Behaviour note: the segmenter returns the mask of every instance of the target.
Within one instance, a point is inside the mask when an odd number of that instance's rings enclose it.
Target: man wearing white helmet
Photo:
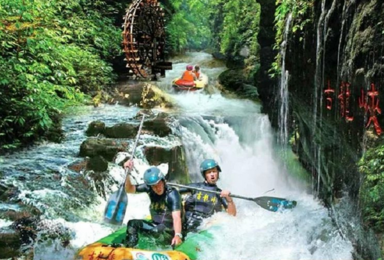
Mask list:
[[[181,203],[181,197],[178,191],[174,188],[167,185],[166,184],[164,176],[157,167],[151,167],[144,172],[144,184],[138,185],[132,185],[130,178],[127,174],[125,185],[125,189],[127,193],[142,193],[144,192],[148,194],[151,202],[150,207],[150,212],[152,220],[134,219],[128,221],[127,226],[127,247],[132,247],[136,246],[139,240],[139,233],[150,233],[156,237],[162,233],[167,241],[168,239],[172,246],[176,246],[182,242],[182,227],[181,212],[182,208]],[[133,163],[129,161],[123,165],[132,169]]]

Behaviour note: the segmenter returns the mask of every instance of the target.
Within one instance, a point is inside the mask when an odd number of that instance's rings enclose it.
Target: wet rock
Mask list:
[[[11,226],[12,226],[12,228],[16,230],[19,235],[22,244],[30,244],[35,240],[37,233],[36,228],[38,221],[38,217],[30,214],[26,212],[22,212],[16,217],[18,217]]]
[[[0,183],[0,201],[8,201],[10,197],[14,197],[12,196],[17,193],[17,188],[12,185],[7,184],[3,183]]]
[[[161,90],[156,86],[148,83],[140,82],[140,83],[124,85],[119,87],[117,91],[118,93],[115,98],[118,103],[129,106],[136,105],[140,107],[149,109],[156,107],[173,107],[173,102],[170,96],[166,93]]]
[[[167,121],[167,115],[163,113],[164,114],[160,114],[155,118],[153,120],[147,121],[144,122],[144,126],[145,130],[151,131],[154,135],[159,135],[157,136],[163,137],[168,135],[172,133],[172,131],[170,127],[168,126]]]
[[[94,121],[90,123],[86,131],[86,135],[89,136],[96,136],[103,133],[105,129],[105,123],[101,121],[97,120],[99,121]]]
[[[173,107],[172,101],[170,96],[169,95],[165,93],[156,86],[149,84],[145,84],[143,88],[142,102],[141,100],[140,105],[140,106],[144,108],[154,108],[156,107],[169,108]]]
[[[216,52],[212,53],[212,56],[216,59],[221,60],[225,60],[226,58],[227,57],[223,54],[219,52]]]
[[[43,220],[37,224],[37,230],[39,233],[39,241],[52,240],[59,239],[64,247],[68,245],[71,237],[72,231],[67,227],[66,227],[61,223],[54,220]]]
[[[87,170],[92,170],[96,172],[103,172],[107,170],[108,168],[108,161],[103,158],[102,156],[98,155],[97,156],[91,157],[88,162],[87,165]]]
[[[166,149],[162,147],[156,146],[148,146],[144,148],[144,153],[150,165],[155,165],[155,166],[159,165],[163,163],[167,163],[169,165],[167,177],[168,181],[176,181],[182,183],[189,183],[189,176],[188,169],[186,163],[185,152],[183,146],[176,146],[170,149]]]
[[[229,90],[236,91],[242,88],[244,81],[244,77],[242,73],[242,70],[227,70],[220,74],[219,79],[220,85],[221,83],[224,87],[224,88]]]
[[[17,206],[18,210],[12,209],[4,209],[0,210],[0,217],[4,219],[7,219],[13,221],[17,221],[20,219],[27,218],[31,218],[40,216],[42,214],[40,210],[35,207],[29,205],[25,205],[21,203],[18,204],[20,205],[14,204],[14,206]]]
[[[21,255],[19,250],[22,244],[19,233],[9,231],[5,233],[1,232],[0,233],[0,253],[1,259],[14,258],[15,258]]]
[[[150,109],[144,109],[140,110],[135,116],[134,119],[139,120],[141,120],[143,115],[147,116],[146,117],[146,119],[153,118],[157,117],[156,116],[154,112]]]
[[[115,98],[119,104],[130,106],[135,105],[139,105],[142,98],[143,87],[144,83],[137,83],[135,84],[131,84],[119,86],[117,90],[117,94]]]
[[[245,46],[242,47],[239,53],[242,57],[247,58],[250,56],[250,51],[249,47],[245,45]]]
[[[138,126],[126,123],[119,123],[121,124],[117,124],[111,127],[106,127],[104,131],[104,135],[107,137],[112,138],[135,138],[136,135],[138,130]]]
[[[88,161],[90,159],[86,158],[83,160],[82,160],[74,162],[67,166],[68,168],[69,169],[78,173],[82,172],[82,171],[86,170]]]
[[[86,156],[93,157],[99,155],[109,161],[112,161],[116,154],[121,151],[125,151],[125,145],[116,141],[108,139],[90,138],[89,138],[83,142],[80,147],[80,149],[79,156],[86,157]]]

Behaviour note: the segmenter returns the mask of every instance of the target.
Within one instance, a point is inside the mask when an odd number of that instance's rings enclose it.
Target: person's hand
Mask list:
[[[134,166],[133,160],[131,159],[127,161],[126,161],[123,166],[125,169],[129,168],[127,169],[132,170]]]
[[[175,235],[172,240],[171,246],[175,247],[176,246],[182,243],[182,239],[179,235]]]
[[[230,195],[230,192],[226,190],[222,190],[220,194],[220,197],[224,197],[224,198],[228,199]]]

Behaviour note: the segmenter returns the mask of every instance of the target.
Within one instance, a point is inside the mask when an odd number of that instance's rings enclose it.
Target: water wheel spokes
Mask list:
[[[123,43],[123,50],[125,54],[125,58],[130,76],[135,78],[150,79],[156,78],[156,74],[159,73],[163,76],[165,75],[165,70],[172,69],[172,63],[164,61],[165,38],[164,19],[164,12],[157,0],[135,0],[129,7],[124,18]]]

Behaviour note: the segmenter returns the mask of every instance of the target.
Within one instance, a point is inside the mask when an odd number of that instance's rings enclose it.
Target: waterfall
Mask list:
[[[290,12],[286,20],[284,35],[280,50],[281,58],[281,65],[280,88],[280,102],[279,125],[279,140],[282,145],[283,146],[287,145],[289,136],[288,129],[288,124],[289,102],[289,93],[288,89],[289,75],[289,71],[285,69],[285,61],[286,53],[288,42],[288,38],[291,20],[292,19],[292,15]]]
[[[242,113],[237,116],[221,114],[213,116],[214,108],[224,102],[230,112],[235,110],[240,106],[237,100],[222,100],[217,96],[211,98],[211,109],[208,109],[205,97],[200,97],[201,110],[205,110],[205,115],[185,115],[180,118],[180,123],[176,128],[176,133],[181,136],[183,145],[187,153],[187,159],[194,163],[189,168],[194,181],[203,181],[198,166],[204,158],[212,158],[217,160],[222,170],[218,186],[233,193],[253,197],[266,195],[271,196],[282,196],[299,199],[301,206],[295,210],[278,214],[272,213],[260,208],[253,202],[235,199],[238,214],[235,218],[223,213],[218,213],[205,222],[206,226],[213,222],[221,225],[209,230],[214,238],[211,244],[202,244],[199,256],[200,260],[223,259],[261,259],[265,260],[284,259],[353,259],[349,251],[353,248],[337,231],[328,215],[328,210],[322,206],[308,194],[299,192],[299,185],[282,171],[274,150],[274,139],[268,118],[258,112],[258,107],[251,104],[246,106],[251,113]],[[196,98],[191,96],[187,102],[192,105],[191,99]]]
[[[315,89],[314,93],[313,126],[313,139],[315,140],[320,139],[314,143],[313,152],[313,159],[316,175],[317,173],[316,188],[313,184],[314,191],[319,192],[321,183],[328,186],[328,180],[323,176],[322,167],[322,150],[321,143],[323,108],[323,90],[325,79],[324,75],[325,67],[325,46],[327,41],[328,33],[328,23],[331,15],[335,9],[336,5],[336,0],[333,1],[331,6],[329,10],[326,9],[326,0],[322,0],[321,9],[322,10],[319,19],[317,27],[316,61],[315,77],[314,82],[315,84],[314,89]]]
[[[340,32],[340,36],[338,46],[337,67],[338,71],[337,72],[337,82],[340,82],[341,69],[340,64],[341,54],[342,52],[341,47],[343,43],[344,39],[344,34],[345,24],[346,20],[350,5],[348,5],[348,1],[345,1],[343,6],[342,21]]]

